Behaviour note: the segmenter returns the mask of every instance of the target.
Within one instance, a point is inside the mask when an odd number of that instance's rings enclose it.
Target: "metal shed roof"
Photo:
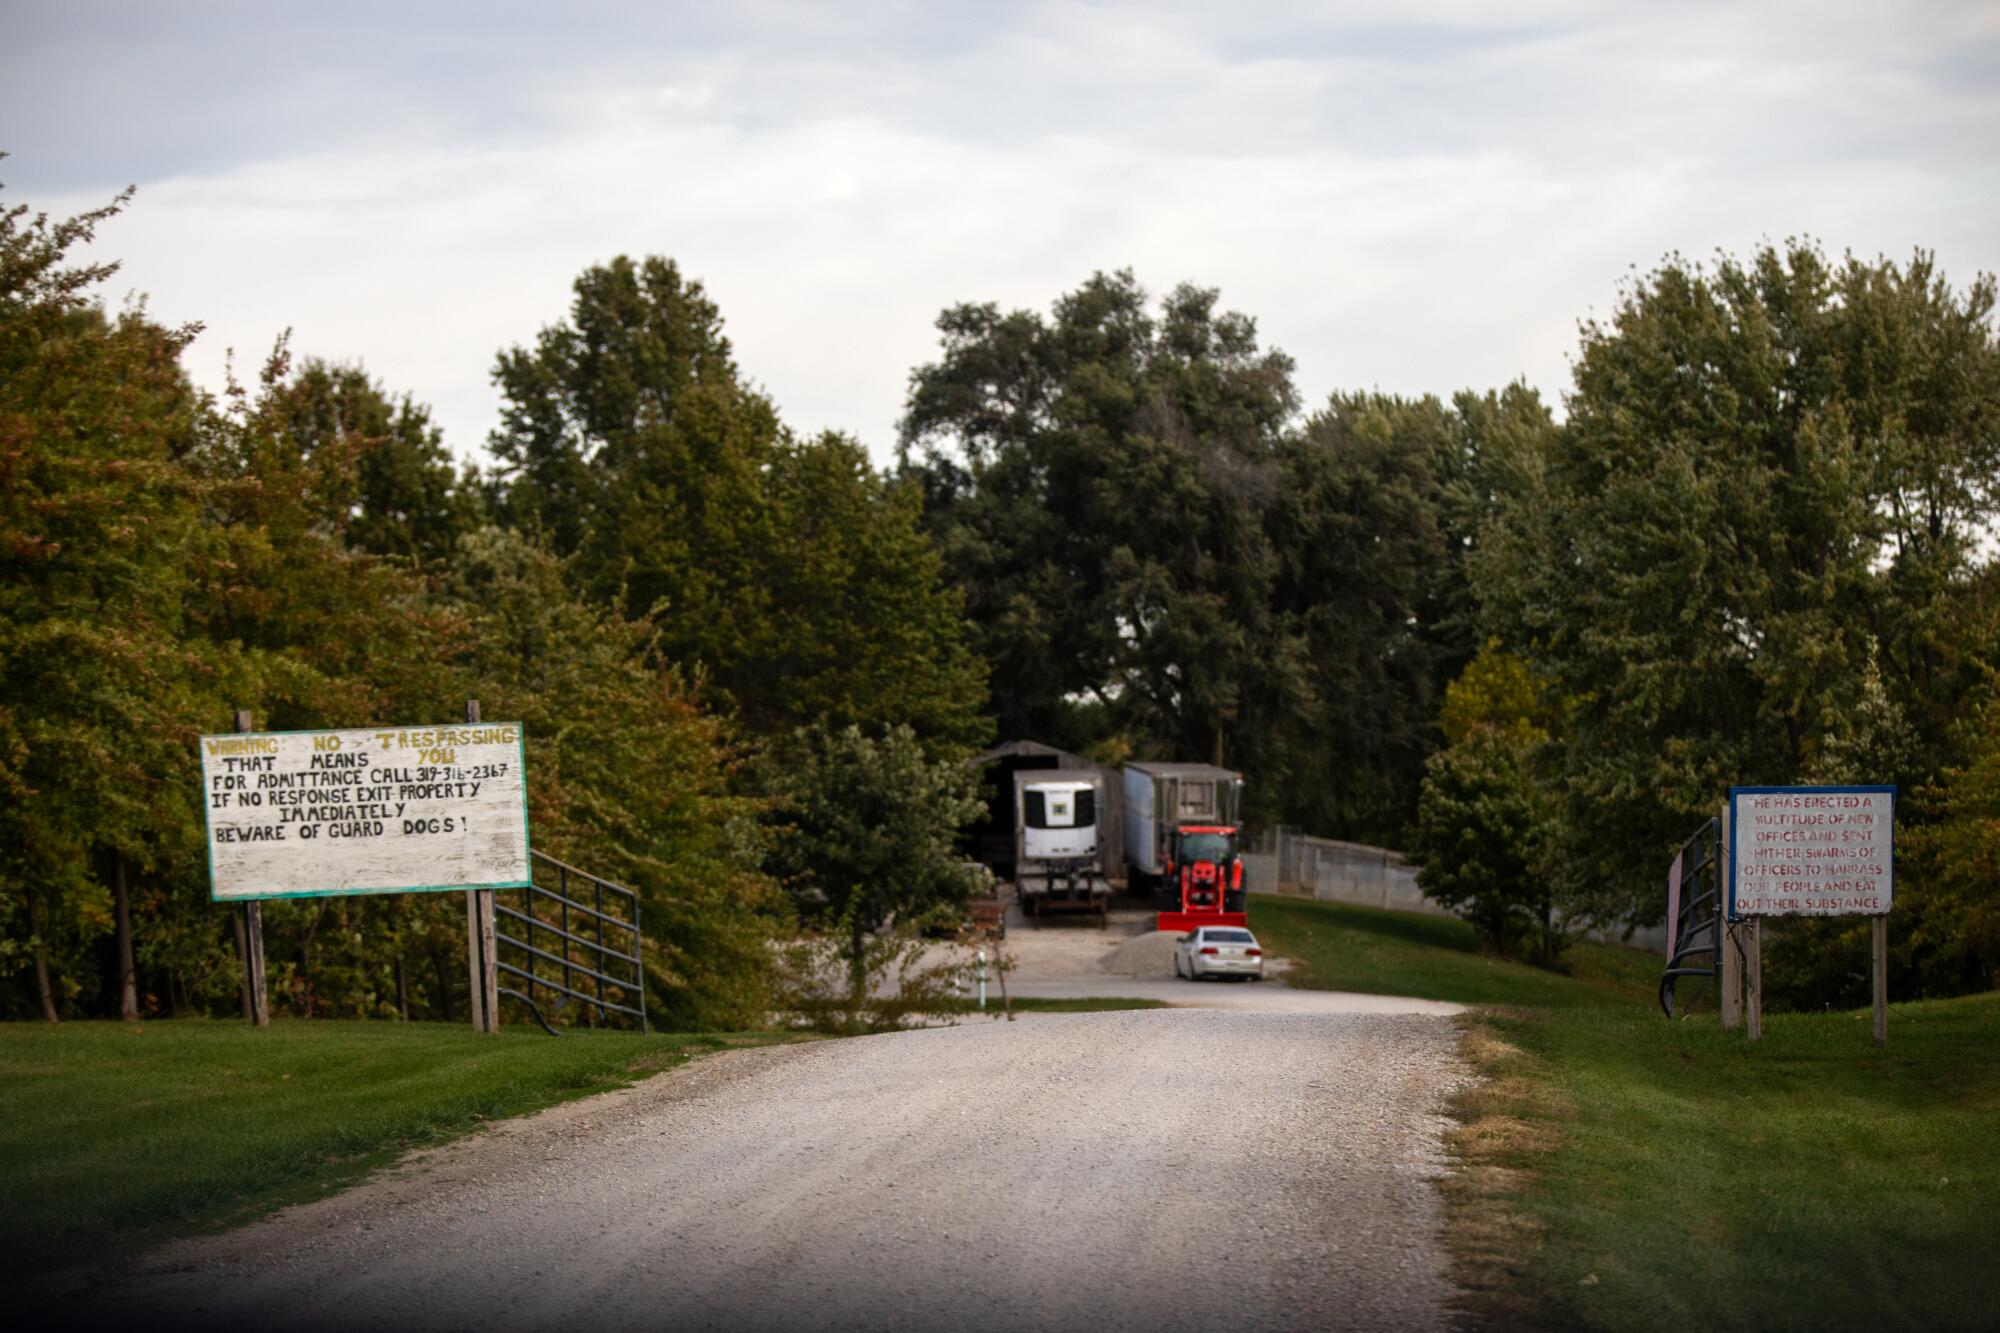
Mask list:
[[[1155,776],[1241,779],[1241,772],[1207,764],[1193,763],[1132,762],[1124,766]]]

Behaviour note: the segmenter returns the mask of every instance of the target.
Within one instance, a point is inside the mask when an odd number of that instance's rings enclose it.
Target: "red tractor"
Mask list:
[[[1173,832],[1163,886],[1171,893],[1178,891],[1180,910],[1159,912],[1156,928],[1163,931],[1188,931],[1200,926],[1247,926],[1243,884],[1243,867],[1238,847],[1238,829],[1232,825],[1184,825]]]

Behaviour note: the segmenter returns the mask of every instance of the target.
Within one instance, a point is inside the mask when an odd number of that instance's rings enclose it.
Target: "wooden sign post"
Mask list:
[[[1872,923],[1872,973],[1873,1040],[1877,1046],[1886,1046],[1888,945],[1888,918],[1886,914],[1875,917]]]
[[[1747,945],[1744,961],[1744,1023],[1747,1039],[1753,1041],[1762,1040],[1761,919],[1754,919],[1738,928],[1747,933]]]
[[[1896,789],[1892,786],[1732,787],[1724,828],[1734,836],[1728,854],[1728,917],[1732,932],[1744,943],[1749,1039],[1762,1037],[1761,921],[1770,916],[1868,916],[1872,918],[1874,1040],[1886,1044],[1887,972],[1887,918],[1894,901],[1894,812]],[[1730,986],[1724,984],[1724,1021],[1727,1026]]]
[[[244,1015],[255,1027],[268,1027],[270,1019],[260,901],[251,900],[244,903],[238,933],[245,968],[244,991]],[[233,717],[234,729],[239,734],[252,732],[252,718],[249,710],[238,710]]]
[[[470,1006],[471,1023],[475,1031],[490,1034],[499,1032],[496,944],[495,898],[493,889],[471,889],[466,893]],[[466,723],[477,724],[481,721],[481,705],[477,699],[468,699],[465,708]]]
[[[1744,947],[1740,924],[1731,918],[1725,918],[1720,931],[1718,967],[1720,1021],[1723,1028],[1733,1029],[1743,1025],[1743,969]],[[1726,866],[1731,859],[1731,835],[1730,807],[1725,803],[1720,818],[1720,837],[1718,855]]]

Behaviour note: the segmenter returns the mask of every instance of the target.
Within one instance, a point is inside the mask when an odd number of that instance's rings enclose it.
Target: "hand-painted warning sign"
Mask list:
[[[523,730],[519,724],[470,724],[445,726],[205,736],[199,740],[213,899],[219,901],[342,894],[520,887],[530,882]]]

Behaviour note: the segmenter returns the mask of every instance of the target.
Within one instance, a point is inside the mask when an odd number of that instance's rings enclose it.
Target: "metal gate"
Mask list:
[[[1675,982],[1684,976],[1718,977],[1722,943],[1722,840],[1720,820],[1710,819],[1680,848],[1669,871],[1668,960],[1659,985],[1659,1002],[1665,1015],[1674,1017]],[[1705,954],[1707,966],[1694,965]]]
[[[501,979],[517,982],[519,987],[500,985],[497,994],[522,1002],[550,1035],[560,1035],[550,1016],[560,1017],[573,1000],[591,1027],[635,1018],[642,1032],[649,1031],[645,1008],[639,902],[636,892],[569,865],[539,851],[532,852],[533,885],[496,892],[494,903],[494,966]]]

